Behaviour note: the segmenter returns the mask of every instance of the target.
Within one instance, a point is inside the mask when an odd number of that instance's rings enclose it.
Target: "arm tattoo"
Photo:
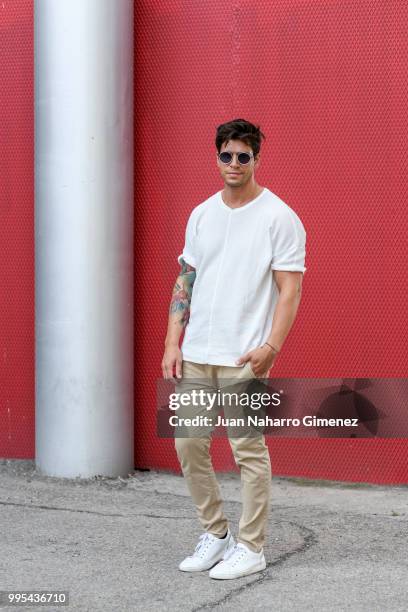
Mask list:
[[[190,312],[190,305],[193,287],[196,276],[196,269],[188,263],[182,258],[181,263],[182,268],[173,289],[173,293],[169,309],[170,315],[175,315],[176,319],[184,328],[186,326],[189,320]]]

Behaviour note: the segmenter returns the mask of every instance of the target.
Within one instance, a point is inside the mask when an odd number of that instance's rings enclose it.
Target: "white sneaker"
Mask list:
[[[224,559],[211,569],[209,573],[210,578],[219,579],[232,579],[252,574],[266,569],[266,563],[263,550],[257,553],[252,551],[246,546],[240,542],[225,555]]]
[[[229,529],[228,528],[227,536],[221,539],[207,532],[206,532],[200,536],[198,543],[192,556],[187,557],[179,564],[179,569],[183,571],[190,571],[190,572],[207,570],[214,566],[214,564],[223,559],[224,555],[235,546],[235,541]]]

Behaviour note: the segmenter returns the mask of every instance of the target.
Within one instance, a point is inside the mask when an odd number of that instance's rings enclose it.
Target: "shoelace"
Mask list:
[[[236,545],[230,549],[225,555],[223,561],[228,561],[229,564],[234,565],[244,557],[247,553],[246,549],[237,545]]]
[[[200,557],[209,544],[210,539],[210,535],[208,532],[204,532],[199,538],[198,544],[197,545],[193,554],[193,556],[198,556]]]

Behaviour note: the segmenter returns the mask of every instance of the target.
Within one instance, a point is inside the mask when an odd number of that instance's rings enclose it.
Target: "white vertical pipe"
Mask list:
[[[44,474],[64,477],[116,476],[128,474],[134,468],[133,424],[133,0],[35,0],[34,10],[35,82],[35,276],[36,374],[36,466]]]

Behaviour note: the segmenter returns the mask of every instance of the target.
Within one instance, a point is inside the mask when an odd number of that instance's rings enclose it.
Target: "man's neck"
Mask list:
[[[233,208],[237,208],[245,205],[253,200],[262,192],[264,188],[256,183],[248,185],[241,187],[236,187],[228,185],[224,185],[224,188],[221,193],[224,203]]]

